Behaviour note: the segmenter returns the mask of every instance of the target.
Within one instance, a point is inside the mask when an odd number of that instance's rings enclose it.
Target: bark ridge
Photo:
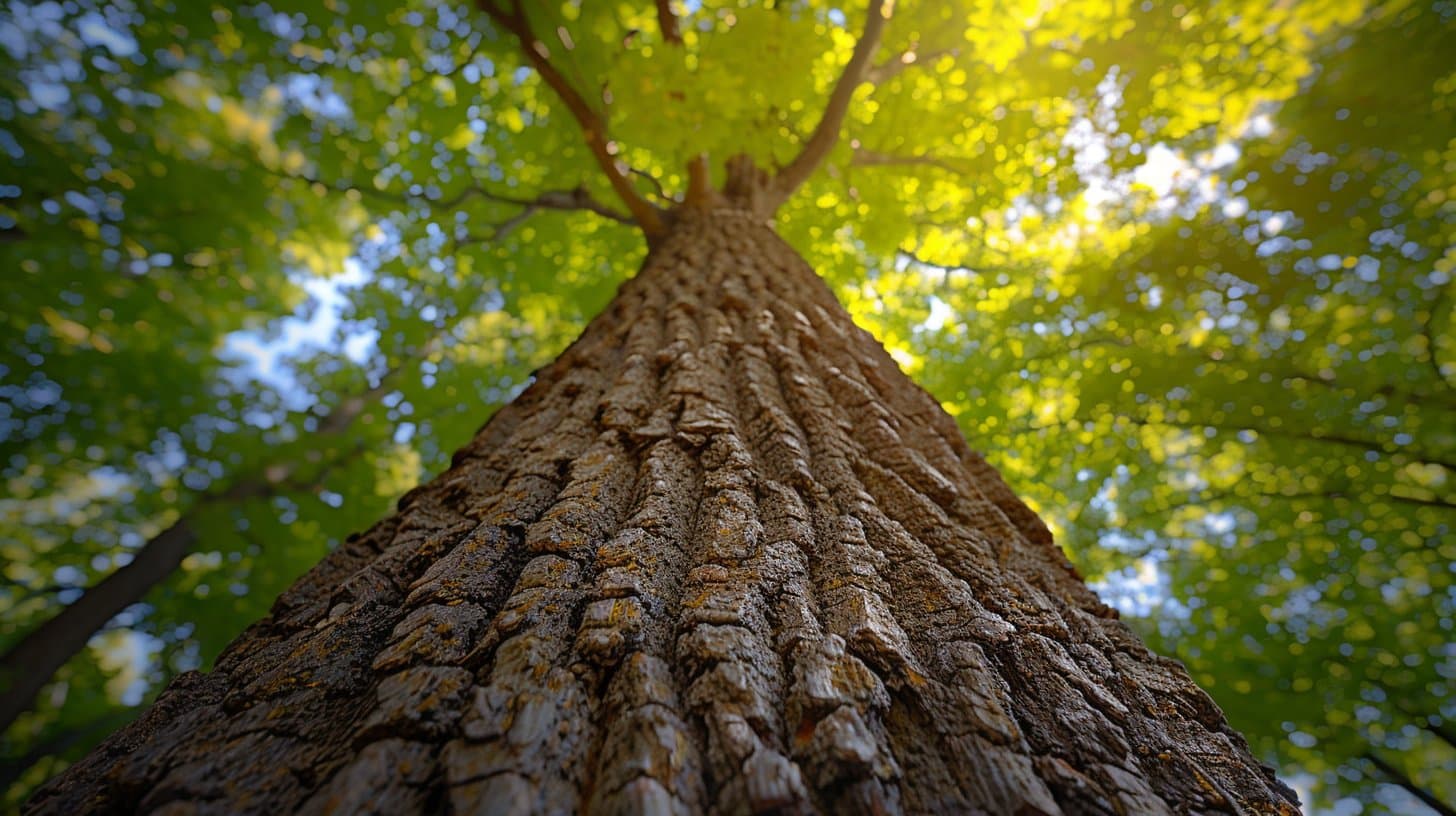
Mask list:
[[[31,813],[107,812],[826,813],[1297,813],[1294,795],[1251,757],[1244,741],[1177,663],[1151,654],[1083,584],[1040,521],[966,443],[952,419],[853,322],[814,273],[757,215],[722,210],[680,213],[641,271],[558,360],[455,455],[451,469],[401,499],[397,513],[342,545],[296,583],[220,657],[212,673],[181,675],[146,714],[43,789],[28,805]]]

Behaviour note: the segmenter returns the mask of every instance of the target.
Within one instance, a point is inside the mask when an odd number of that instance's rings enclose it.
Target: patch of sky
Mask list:
[[[352,111],[343,97],[333,90],[331,82],[318,76],[309,74],[293,73],[282,78],[281,88],[286,98],[313,114],[328,120],[341,121],[351,119]]]
[[[6,6],[7,19],[0,23],[0,42],[15,60],[22,60],[29,56],[31,48],[43,40],[56,40],[64,34],[63,20],[66,13],[61,4],[56,2],[46,2],[31,4],[20,2],[11,2]]]
[[[34,80],[27,83],[27,92],[31,102],[41,110],[54,111],[61,111],[70,100],[70,92],[65,84],[41,80]]]
[[[77,19],[77,32],[83,42],[90,46],[106,48],[113,56],[119,59],[130,57],[138,51],[138,43],[129,31],[115,27],[99,13],[89,12]]]
[[[106,637],[107,632],[92,638],[91,647],[104,652],[103,662],[122,669],[107,685],[108,692],[114,695],[122,705],[137,706],[142,703],[151,687],[148,677],[148,670],[163,650],[165,643],[161,638],[132,629],[126,629],[116,636]]]
[[[243,387],[251,383],[260,383],[278,391],[288,409],[301,410],[311,405],[312,398],[290,367],[289,362],[307,354],[337,350],[354,363],[362,365],[374,354],[379,336],[376,329],[344,324],[341,315],[349,300],[349,291],[364,285],[372,279],[372,274],[355,259],[345,261],[343,273],[329,277],[297,276],[294,280],[309,296],[308,301],[288,316],[263,329],[244,329],[226,336],[219,357],[232,365],[225,374],[235,386]]]
[[[1162,617],[1186,617],[1189,610],[1173,598],[1170,591],[1170,582],[1160,563],[1167,559],[1164,553],[1156,551],[1139,558],[1132,564],[1107,574],[1102,580],[1088,584],[1104,601],[1124,615],[1145,618],[1155,615]],[[1142,541],[1121,542],[1123,549],[1146,546]],[[1107,541],[1118,535],[1103,536],[1102,544],[1117,543]]]
[[[484,57],[479,58],[462,68],[462,76],[466,82],[473,85],[484,79],[495,75],[495,67],[492,61]],[[484,132],[481,130],[475,132]]]
[[[955,315],[954,311],[945,301],[932,294],[929,299],[930,311],[928,317],[919,324],[919,329],[931,331],[940,331]]]

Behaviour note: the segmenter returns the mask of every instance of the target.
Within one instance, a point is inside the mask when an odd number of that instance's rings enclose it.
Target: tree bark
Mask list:
[[[180,676],[148,712],[35,795],[30,812],[186,809],[234,813],[302,811],[554,813],[841,812],[894,813],[1296,813],[1295,796],[1265,769],[1178,664],[1149,653],[1081,581],[1040,521],[964,441],[952,419],[853,322],[814,273],[751,209],[675,212],[640,273],[516,402],[500,411],[439,477],[402,498],[397,513],[323,559],[222,655],[211,673]]]

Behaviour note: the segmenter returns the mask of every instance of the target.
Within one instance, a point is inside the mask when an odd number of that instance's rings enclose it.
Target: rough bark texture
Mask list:
[[[180,676],[149,711],[39,793],[29,806],[36,814],[104,811],[617,813],[780,812],[1091,813],[1294,812],[1294,795],[1261,766],[1178,664],[1149,653],[1079,579],[1040,521],[965,442],[951,419],[852,321],[804,262],[748,211],[681,214],[640,273],[570,349],[456,455],[452,469],[401,499],[398,513],[332,552],[222,655],[212,673]]]

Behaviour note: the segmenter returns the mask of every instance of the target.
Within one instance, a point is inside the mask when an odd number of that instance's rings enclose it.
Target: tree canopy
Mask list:
[[[1421,795],[1456,803],[1456,650],[1451,646],[1456,597],[1456,297],[1456,3],[1407,0],[1201,3],[1148,0],[713,3],[690,0],[457,4],[427,0],[290,0],[246,4],[70,0],[9,3],[0,14],[0,145],[9,167],[0,186],[0,332],[0,646],[10,649],[184,520],[193,541],[177,568],[93,635],[0,739],[11,804],[126,719],[175,672],[205,665],[296,576],[430,472],[573,338],[642,260],[663,211],[740,154],[788,179],[777,227],[1053,528],[1070,555],[1158,650],[1182,660],[1238,727],[1321,811],[1400,811]]]

